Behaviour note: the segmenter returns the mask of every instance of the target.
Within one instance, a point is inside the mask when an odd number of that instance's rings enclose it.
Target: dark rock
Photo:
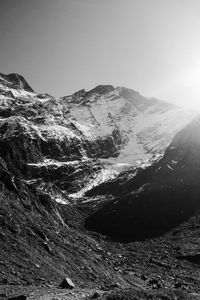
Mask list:
[[[120,286],[121,285],[117,282],[112,284],[108,287],[113,288],[119,288]]]
[[[95,292],[91,297],[91,299],[95,299],[101,296],[100,295],[98,292]]]
[[[59,287],[63,289],[73,289],[75,287],[74,284],[70,278],[67,278],[63,279],[63,280]]]
[[[42,242],[42,246],[44,247],[47,252],[52,253],[52,249],[50,247],[47,242],[43,241],[45,242]]]
[[[5,277],[2,281],[3,286],[4,285],[7,285],[8,283],[8,279],[6,278]]]
[[[143,280],[147,280],[147,278],[143,273],[141,276],[142,281]]]
[[[151,285],[153,289],[156,289],[161,288],[161,284],[160,283],[157,279],[153,278],[154,279],[149,280],[148,284]]]
[[[27,296],[23,295],[19,295],[19,296],[8,298],[8,300],[26,300],[27,298]]]
[[[114,87],[111,85],[99,85],[97,86],[91,90],[87,92],[87,95],[90,95],[94,93],[103,94],[108,93],[114,90]]]
[[[177,281],[174,285],[175,288],[179,288],[182,287],[182,283],[178,282]]]
[[[200,264],[200,255],[198,252],[197,254],[185,255],[181,255],[177,257],[178,259],[182,260],[186,260],[192,263],[199,264]]]

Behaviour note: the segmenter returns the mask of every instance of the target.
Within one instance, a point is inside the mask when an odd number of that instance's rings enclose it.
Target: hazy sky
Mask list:
[[[16,72],[23,75],[34,89],[39,92],[48,92],[57,96],[63,96],[74,92],[82,88],[90,89],[99,84],[112,84],[116,86],[125,86],[136,90],[147,96],[152,96],[178,103],[200,105],[200,0],[33,0],[0,0],[0,73],[7,73]]]

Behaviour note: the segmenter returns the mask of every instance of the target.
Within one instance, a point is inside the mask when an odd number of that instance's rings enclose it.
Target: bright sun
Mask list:
[[[170,78],[168,85],[165,91],[164,92],[166,95],[166,100],[171,101],[180,105],[182,105],[200,110],[200,63],[198,63],[194,66],[185,68],[176,73],[173,77]]]

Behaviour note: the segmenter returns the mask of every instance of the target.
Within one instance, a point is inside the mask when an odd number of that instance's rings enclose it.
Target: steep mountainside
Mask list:
[[[1,158],[4,162],[7,168],[13,172],[13,178],[19,177],[24,179],[28,185],[37,185],[41,190],[48,191],[56,201],[68,201],[68,198],[64,191],[75,192],[83,186],[95,174],[99,172],[102,168],[96,158],[104,158],[117,155],[122,142],[122,138],[119,130],[115,128],[109,132],[96,137],[90,134],[90,128],[86,125],[82,125],[69,116],[69,107],[65,100],[58,98],[54,98],[46,94],[42,95],[35,94],[22,77],[13,74],[8,76],[1,75],[0,116],[0,136]]]

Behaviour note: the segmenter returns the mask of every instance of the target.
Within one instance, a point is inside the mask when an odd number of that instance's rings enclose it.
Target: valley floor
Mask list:
[[[102,262],[102,268],[105,268],[105,274],[108,272],[107,265],[113,274],[113,280],[107,281],[102,278],[102,282],[97,278],[91,281],[91,286],[75,280],[75,290],[63,290],[58,288],[59,280],[52,281],[50,277],[45,281],[41,278],[37,278],[39,283],[31,283],[31,278],[27,278],[27,284],[22,286],[15,283],[9,282],[9,278],[12,274],[6,274],[8,282],[0,286],[0,299],[4,300],[17,295],[27,295],[29,299],[38,300],[42,299],[49,300],[67,299],[71,300],[78,299],[91,299],[96,296],[99,299],[120,299],[167,299],[200,299],[200,260],[199,255],[200,233],[200,228],[199,215],[193,217],[187,222],[160,237],[143,241],[124,243],[114,242],[103,236],[88,232],[88,239],[95,240],[98,244],[98,255]],[[94,255],[95,250],[93,248],[90,255]],[[94,273],[97,271],[94,264]],[[17,275],[17,263],[15,271]]]

